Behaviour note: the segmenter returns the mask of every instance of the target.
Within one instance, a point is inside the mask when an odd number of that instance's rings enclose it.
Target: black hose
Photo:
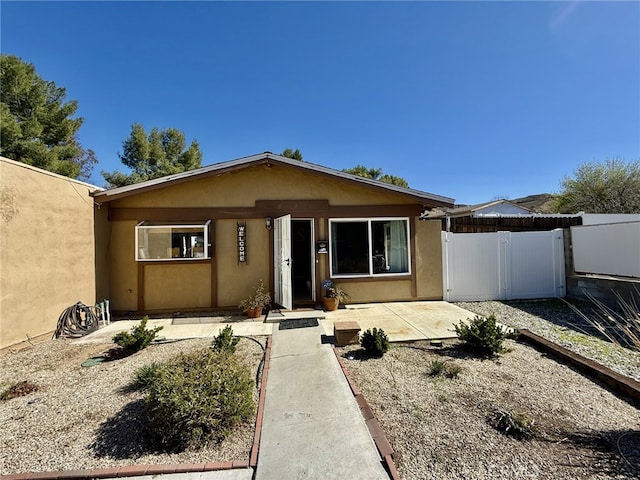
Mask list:
[[[62,336],[72,338],[78,338],[86,335],[98,329],[98,319],[94,312],[93,308],[79,302],[74,305],[69,307],[63,311],[58,320],[57,328],[54,334],[54,338],[58,338]]]

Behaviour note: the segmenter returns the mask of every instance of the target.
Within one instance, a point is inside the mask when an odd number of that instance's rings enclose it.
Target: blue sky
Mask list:
[[[266,151],[278,153],[287,147],[300,148],[307,161],[339,169],[362,164],[408,179],[410,187],[454,198],[461,204],[559,191],[561,179],[582,163],[616,157],[629,161],[640,160],[640,2],[58,2],[1,2],[1,53],[16,55],[35,66],[39,75],[67,89],[67,98],[79,101],[78,115],[86,120],[78,135],[83,147],[94,149],[100,162],[90,181],[104,186],[100,171],[126,170],[117,157],[134,121],[148,129],[173,127],[184,131],[188,141],[198,139],[206,165]]]

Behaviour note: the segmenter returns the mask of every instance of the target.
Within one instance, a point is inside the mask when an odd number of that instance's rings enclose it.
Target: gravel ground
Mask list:
[[[430,347],[428,343],[394,344],[382,359],[366,359],[356,345],[337,350],[346,358],[349,373],[367,400],[396,452],[396,464],[403,480],[434,479],[442,480],[461,479],[640,479],[640,417],[637,409],[581,375],[528,346],[509,340],[505,345],[512,350],[495,359],[480,359],[467,355],[456,341],[447,342],[443,348]],[[498,432],[487,420],[500,411],[521,413],[534,421],[535,435],[533,439],[519,440]],[[458,377],[430,376],[430,365],[435,359],[462,367]]]
[[[438,350],[425,343],[397,344],[381,359],[360,360],[357,345],[341,351],[356,358],[347,362],[350,374],[367,399],[395,449],[398,466],[403,479],[580,479],[640,478],[640,417],[638,410],[591,381],[529,347],[508,340],[512,351],[489,361],[468,356],[452,342]],[[253,422],[242,427],[220,445],[171,454],[154,451],[144,436],[145,425],[141,393],[125,391],[134,371],[140,366],[168,358],[178,352],[207,346],[211,340],[201,339],[154,345],[130,357],[89,368],[79,366],[85,359],[105,352],[114,345],[74,345],[64,340],[44,342],[26,350],[0,357],[0,389],[25,379],[39,386],[39,390],[23,397],[0,402],[0,470],[1,474],[107,467],[135,464],[180,463],[239,460],[248,458],[253,436]],[[640,381],[640,355],[574,331],[581,319],[558,301],[524,302],[477,302],[457,304],[477,314],[495,314],[500,322],[518,328],[526,328]],[[535,421],[536,437],[522,442],[502,434],[489,425],[486,419],[498,410],[523,412]],[[454,379],[429,376],[429,363],[435,359],[457,364],[463,369]],[[248,338],[239,343],[239,352],[256,372],[263,354],[261,346]]]
[[[211,339],[199,339],[155,344],[129,357],[87,368],[81,367],[81,363],[88,358],[102,354],[114,346],[113,344],[91,345],[73,345],[69,340],[54,340],[38,344],[30,348],[0,357],[0,391],[15,382],[28,381],[37,385],[40,389],[25,396],[0,402],[0,473],[5,474],[28,472],[99,468],[138,464],[168,464],[244,460],[248,459],[253,441],[255,418],[240,428],[219,445],[211,445],[199,450],[189,450],[178,453],[164,453],[155,451],[145,436],[145,417],[142,393],[126,391],[136,368],[154,361],[162,361],[180,352],[206,347],[211,344]],[[238,353],[256,373],[263,357],[264,338],[254,340],[242,338],[238,346]],[[257,404],[257,388],[254,395]]]
[[[496,301],[455,303],[460,307],[481,315],[487,316],[493,314],[500,323],[516,328],[526,328],[534,333],[595,361],[621,374],[640,381],[640,352],[617,346],[609,342],[581,332],[593,332],[593,328],[564,302],[560,300],[538,300],[534,301],[520,301],[502,302]],[[575,304],[585,313],[589,313],[590,306],[582,302]]]
[[[431,347],[428,343],[394,344],[382,359],[365,359],[356,345],[339,350],[346,357],[350,375],[366,398],[393,445],[400,474],[405,480],[422,479],[623,479],[640,478],[640,416],[637,408],[617,397],[598,384],[528,346],[509,340],[506,345],[512,350],[494,359],[479,359],[466,354],[457,341],[448,342],[442,349]],[[583,333],[590,330],[583,319],[560,300],[546,301],[496,302],[465,302],[457,305],[479,315],[494,314],[501,323],[517,328],[527,328],[533,332],[640,381],[640,354]],[[518,440],[497,431],[488,421],[498,412],[515,412],[524,414],[534,422],[534,438],[527,440]],[[432,376],[430,365],[436,359],[462,368],[457,377]],[[582,311],[588,311],[588,305],[580,304]]]

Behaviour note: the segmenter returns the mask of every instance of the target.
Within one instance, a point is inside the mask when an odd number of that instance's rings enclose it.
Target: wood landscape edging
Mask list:
[[[368,404],[365,398],[359,391],[349,376],[346,364],[338,352],[335,345],[331,345],[342,371],[348,383],[361,412],[371,436],[386,467],[387,472],[392,480],[401,480],[393,459],[394,451],[383,430]]]
[[[550,354],[560,360],[574,367],[582,373],[605,384],[613,391],[625,397],[635,406],[640,406],[640,382],[616,372],[609,368],[602,365],[595,361],[585,357],[566,348],[552,342],[526,329],[518,329],[519,336],[518,339]]]

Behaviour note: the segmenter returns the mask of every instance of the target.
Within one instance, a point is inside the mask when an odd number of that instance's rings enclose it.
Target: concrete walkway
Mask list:
[[[273,335],[259,454],[255,480],[308,479],[361,479],[366,480],[389,479],[361,413],[330,345],[321,343],[323,338],[332,337],[334,322],[357,321],[362,331],[372,327],[384,328],[391,342],[449,338],[455,337],[454,324],[473,317],[472,313],[446,302],[425,302],[403,302],[348,305],[334,312],[315,310],[271,312],[267,320],[276,322],[297,318],[318,318],[319,326],[279,331],[279,323],[264,323],[264,317],[252,321],[244,317],[224,316],[180,316],[149,320],[149,326],[164,326],[159,335],[168,339],[213,338],[227,325],[231,325],[236,336]],[[222,471],[162,475],[162,480],[248,480],[252,478],[253,468]],[[118,320],[73,343],[110,343],[114,333],[132,328],[139,320]]]
[[[279,331],[277,323],[273,331],[273,339],[260,446],[255,480],[303,479],[339,479],[364,480],[389,479],[362,416],[330,345],[321,343],[323,331],[321,326]]]

